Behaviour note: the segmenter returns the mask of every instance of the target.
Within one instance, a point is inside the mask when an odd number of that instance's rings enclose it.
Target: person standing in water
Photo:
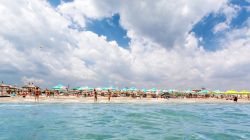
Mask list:
[[[237,102],[238,99],[236,95],[234,98],[234,102]]]
[[[35,89],[35,101],[38,101],[39,99],[40,91],[38,87]]]
[[[94,91],[94,101],[97,102],[97,92],[95,88]]]
[[[110,90],[108,90],[108,101],[112,100],[111,99],[112,94]]]

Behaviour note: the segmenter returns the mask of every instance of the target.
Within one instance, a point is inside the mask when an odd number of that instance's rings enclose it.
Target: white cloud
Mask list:
[[[60,12],[64,15],[68,15],[83,26],[85,22],[77,17],[100,18],[107,16],[110,16],[115,13],[119,13],[121,17],[121,24],[124,28],[130,32],[133,32],[134,36],[128,36],[132,38],[136,36],[141,38],[142,37],[149,39],[152,41],[162,44],[164,46],[169,48],[178,43],[183,43],[187,34],[192,28],[194,24],[201,20],[201,18],[210,12],[216,11],[224,4],[226,0],[206,0],[202,1],[198,0],[194,0],[190,1],[182,0],[174,1],[176,0],[160,0],[156,2],[152,2],[151,0],[139,1],[130,0],[128,1],[104,0],[105,1],[94,0],[90,1],[86,0],[76,0],[71,3],[66,3],[58,8]],[[71,11],[74,10],[73,14]]]
[[[100,86],[133,86],[141,87],[178,88],[182,89],[187,88],[199,88],[203,86],[211,88],[220,88],[224,89],[231,88],[248,88],[249,78],[250,80],[249,69],[249,47],[250,41],[249,25],[243,28],[228,32],[224,40],[220,40],[222,49],[215,52],[206,52],[198,42],[202,40],[196,38],[194,33],[188,33],[192,26],[210,12],[216,12],[224,2],[215,0],[201,1],[158,1],[158,3],[149,3],[152,1],[132,1],[128,4],[116,0],[113,6],[110,1],[78,1],[71,3],[66,3],[60,6],[55,10],[45,1],[35,1],[21,0],[16,3],[5,1],[0,1],[0,22],[2,23],[0,27],[0,47],[1,51],[0,62],[0,76],[1,80],[8,78],[15,79],[20,83],[30,81],[34,81],[43,86],[52,86],[59,83],[68,84],[75,86],[79,85]],[[69,28],[71,18],[80,25],[84,27],[86,23],[86,18],[102,18],[110,15],[119,11],[122,26],[128,30],[128,35],[131,39],[129,49],[125,49],[121,47],[114,41],[107,41],[106,36],[101,36],[89,31],[77,31]]]
[[[229,29],[229,25],[226,23],[224,22],[220,22],[222,23],[219,23],[214,27],[213,32],[216,33],[224,30]]]

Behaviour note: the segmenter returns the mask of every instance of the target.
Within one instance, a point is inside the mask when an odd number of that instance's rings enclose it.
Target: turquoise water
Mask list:
[[[79,140],[83,139],[94,140],[110,139],[119,140],[144,140],[159,140],[163,139],[168,140],[190,140],[194,139],[203,140],[233,140],[250,139],[250,104],[0,104],[0,140]]]

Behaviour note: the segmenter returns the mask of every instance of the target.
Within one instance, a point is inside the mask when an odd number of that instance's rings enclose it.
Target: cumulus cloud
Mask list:
[[[226,36],[219,44],[223,49],[213,52],[206,52],[198,43],[200,39],[196,38],[194,33],[190,32],[191,27],[206,15],[212,12],[219,10],[225,1],[210,0],[204,1],[171,1],[158,1],[153,3],[150,1],[131,1],[127,2],[119,1],[76,1],[62,4],[55,9],[48,4],[47,1],[39,1],[21,0],[16,3],[5,1],[0,1],[0,19],[1,23],[0,30],[0,47],[1,51],[0,62],[0,78],[3,80],[12,78],[13,82],[17,81],[21,84],[34,81],[44,87],[50,87],[58,83],[67,84],[74,86],[86,85],[93,86],[117,86],[121,87],[130,86],[144,87],[149,88],[153,87],[166,88],[199,88],[204,86],[212,89],[220,88],[224,89],[231,88],[247,88],[250,81],[248,56],[250,55],[249,40],[249,25],[243,28],[227,32]],[[84,28],[88,19],[94,18],[95,19],[112,16],[115,13],[119,13],[121,18],[120,24],[128,31],[128,35],[131,39],[129,48],[125,49],[121,47],[114,41],[107,41],[106,36],[100,36],[90,31],[79,31],[68,27],[75,23]]]
[[[203,1],[197,0],[191,1],[181,0],[177,1],[173,0],[160,0],[156,2],[152,2],[151,0],[137,1],[131,0],[127,1],[105,0],[104,1],[94,0],[89,1],[87,0],[76,0],[71,3],[66,3],[58,8],[60,12],[67,16],[71,17],[75,21],[79,23],[84,27],[84,20],[82,20],[83,17],[94,18],[99,18],[107,16],[110,16],[115,13],[119,13],[121,17],[121,21],[120,22],[123,27],[130,32],[134,32],[132,37],[129,33],[129,38],[142,37],[161,44],[165,47],[170,48],[179,43],[183,43],[187,34],[192,28],[194,24],[201,20],[201,18],[210,12],[217,11],[225,2],[225,0],[207,0]]]

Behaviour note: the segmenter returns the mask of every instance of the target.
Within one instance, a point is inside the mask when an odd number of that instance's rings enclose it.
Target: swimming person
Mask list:
[[[94,101],[97,102],[97,92],[95,88],[94,91]]]
[[[108,101],[110,101],[111,97],[112,94],[110,90],[108,90]]]

